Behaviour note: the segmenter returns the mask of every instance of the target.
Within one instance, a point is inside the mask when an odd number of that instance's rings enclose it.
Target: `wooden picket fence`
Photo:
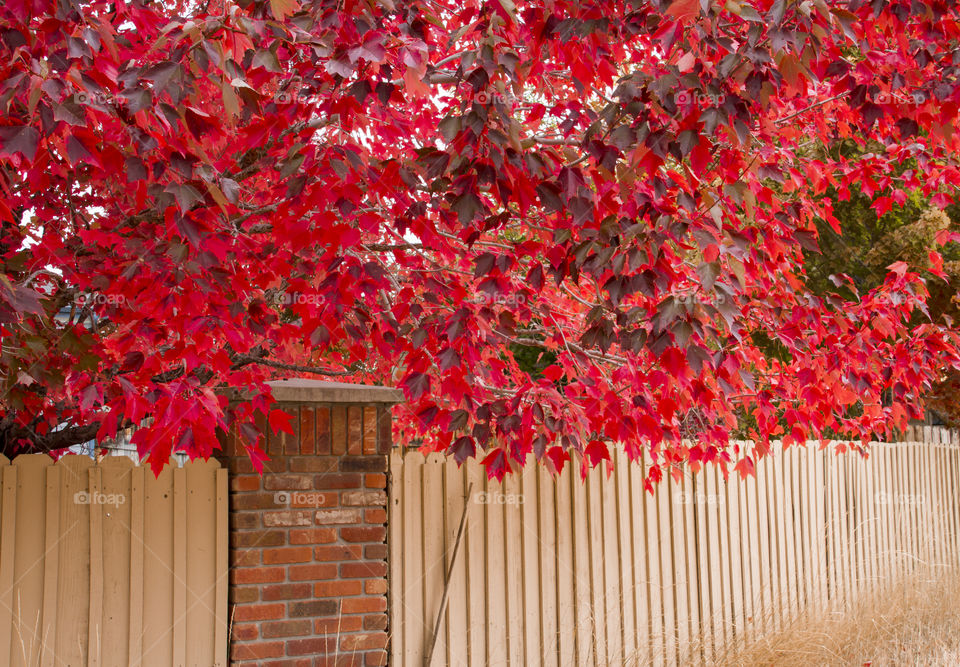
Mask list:
[[[916,441],[873,445],[869,460],[852,453],[835,456],[831,447],[778,447],[758,465],[755,478],[726,480],[713,466],[678,483],[669,477],[653,495],[643,492],[644,464],[630,464],[620,451],[609,479],[597,469],[582,483],[578,471],[565,470],[557,480],[533,464],[501,483],[488,482],[481,467],[473,461],[459,469],[451,459],[412,452],[393,454],[390,529],[392,665],[422,665],[431,644],[464,504],[467,508],[464,536],[450,573],[447,605],[437,635],[432,665],[516,665],[709,664],[735,646],[763,636],[806,609],[855,602],[860,595],[891,585],[921,568],[957,566],[960,544],[960,444],[955,433],[929,428],[910,435]]]
[[[17,457],[12,464],[0,455],[0,664],[18,667],[148,665],[227,666],[227,471],[212,461],[167,467],[159,477],[125,457],[111,457],[98,464],[83,455],[62,457],[57,463],[40,454]]]

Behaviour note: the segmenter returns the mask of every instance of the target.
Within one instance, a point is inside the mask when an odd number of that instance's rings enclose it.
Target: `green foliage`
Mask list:
[[[537,380],[543,377],[542,371],[556,361],[556,357],[555,353],[543,347],[530,345],[512,344],[510,347],[513,356],[521,370],[529,375],[532,379]]]
[[[833,204],[834,214],[841,223],[842,234],[838,234],[825,220],[818,221],[820,252],[805,251],[805,266],[808,286],[817,294],[837,293],[850,300],[858,298],[847,287],[838,288],[829,276],[844,274],[852,279],[857,291],[861,294],[882,284],[891,263],[905,261],[912,270],[923,271],[930,267],[929,252],[937,249],[943,256],[945,270],[951,278],[947,281],[929,275],[931,317],[936,318],[945,313],[956,316],[956,306],[951,300],[956,291],[955,276],[960,277],[960,248],[955,243],[941,248],[936,242],[935,235],[940,229],[960,227],[960,207],[954,205],[941,212],[934,208],[917,192],[913,192],[902,205],[894,203],[890,210],[879,216],[873,206],[878,198],[892,195],[890,191],[883,191],[871,198],[860,188],[850,187],[849,198],[842,199],[836,188],[827,188],[826,196]],[[868,151],[883,148],[870,144],[860,147],[850,140],[830,146],[829,151],[833,157],[855,160]],[[908,170],[917,169],[916,161],[911,160],[900,164],[894,175],[898,177]]]
[[[888,267],[895,262],[904,261],[913,270],[925,275],[930,296],[928,302],[930,319],[938,322],[950,317],[955,322],[960,320],[960,303],[957,298],[957,287],[960,283],[960,248],[955,242],[941,247],[935,239],[939,230],[960,228],[960,206],[952,205],[942,211],[932,206],[917,192],[912,193],[902,205],[894,204],[890,210],[879,216],[873,207],[876,198],[890,194],[882,191],[875,197],[868,196],[860,189],[851,189],[849,198],[841,200],[835,188],[829,188],[827,195],[832,201],[835,215],[841,222],[842,235],[835,232],[825,220],[818,223],[820,253],[805,251],[805,266],[808,284],[815,294],[838,294],[849,301],[859,298],[846,285],[839,287],[831,279],[832,275],[845,274],[852,279],[857,292],[861,295],[883,283]],[[927,407],[934,410],[949,423],[960,423],[957,392],[949,390],[958,386],[958,378],[946,373],[944,379],[928,394]],[[938,251],[943,258],[944,279],[929,272],[931,251]],[[831,149],[846,157],[858,158],[858,151],[845,144]],[[899,171],[915,168],[916,164],[904,163]],[[916,314],[917,323],[926,318]]]

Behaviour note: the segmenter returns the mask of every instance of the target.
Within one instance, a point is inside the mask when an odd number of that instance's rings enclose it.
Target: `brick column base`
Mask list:
[[[267,452],[270,456],[262,476],[255,473],[251,462],[233,436],[228,438],[221,459],[230,472],[230,539],[231,561],[229,597],[230,664],[276,666],[383,665],[387,663],[388,628],[387,601],[387,454],[391,445],[389,404],[301,403],[280,403],[276,406],[292,416],[295,434],[268,435]]]

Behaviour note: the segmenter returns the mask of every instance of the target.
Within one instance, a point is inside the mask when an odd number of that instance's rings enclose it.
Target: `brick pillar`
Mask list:
[[[228,439],[222,461],[230,470],[230,586],[229,590],[230,664],[275,666],[384,665],[387,661],[387,457],[391,443],[390,406],[403,398],[399,391],[387,388],[303,380],[271,382],[278,407],[292,416],[294,436],[268,434],[267,454],[271,457],[260,477],[233,436]]]

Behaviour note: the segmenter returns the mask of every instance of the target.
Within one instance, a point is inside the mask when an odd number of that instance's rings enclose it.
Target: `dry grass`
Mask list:
[[[771,634],[719,661],[723,667],[773,665],[780,667],[804,667],[836,665],[880,666],[960,666],[960,573],[941,571],[916,576],[888,591],[870,596],[851,608],[804,615],[781,630]]]

